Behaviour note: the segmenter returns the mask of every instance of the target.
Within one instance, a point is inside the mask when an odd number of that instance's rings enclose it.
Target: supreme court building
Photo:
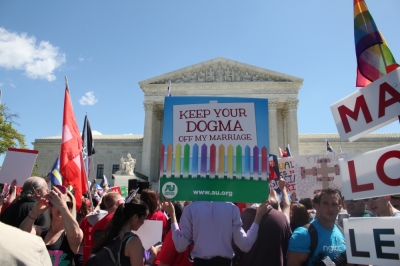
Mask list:
[[[270,153],[279,154],[278,146],[283,148],[290,144],[292,155],[320,153],[326,153],[325,139],[329,140],[336,152],[340,152],[339,145],[340,141],[338,133],[324,134],[298,134],[297,110],[299,102],[298,95],[304,79],[223,58],[217,58],[177,70],[139,82],[140,87],[144,93],[145,122],[143,135],[93,135],[97,154],[92,156],[92,167],[90,179],[99,178],[103,175],[110,176],[118,170],[120,158],[128,153],[137,160],[135,172],[142,177],[148,177],[152,183],[154,189],[158,182],[160,150],[163,122],[164,100],[169,82],[172,82],[172,96],[224,96],[231,97],[268,98],[269,147]],[[354,142],[342,143],[342,147],[345,152],[355,154],[364,152],[399,143],[400,139],[400,134],[394,133],[372,133]],[[33,143],[35,149],[40,151],[37,160],[39,174],[46,175],[52,166],[60,148],[61,136],[38,139]]]

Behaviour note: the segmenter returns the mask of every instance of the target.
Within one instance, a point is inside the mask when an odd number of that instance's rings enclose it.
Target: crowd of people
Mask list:
[[[173,202],[160,200],[158,193],[150,189],[145,189],[138,194],[124,198],[119,193],[110,191],[106,188],[101,196],[96,194],[83,196],[81,209],[77,210],[73,192],[61,186],[53,186],[50,191],[45,179],[38,177],[30,177],[24,183],[21,191],[17,196],[15,181],[11,186],[10,193],[0,200],[0,265],[136,265],[185,266],[218,265],[222,266],[247,265],[334,265],[347,265],[345,237],[343,231],[343,219],[357,217],[389,216],[400,217],[400,195],[396,195],[357,200],[346,200],[338,190],[328,188],[323,190],[312,199],[297,199],[295,194],[288,195],[284,179],[278,181],[280,196],[272,189],[266,202],[250,204],[199,201],[195,202]],[[145,220],[159,220],[162,225],[161,243],[156,243],[147,250],[143,248],[142,239],[134,233],[144,224]]]

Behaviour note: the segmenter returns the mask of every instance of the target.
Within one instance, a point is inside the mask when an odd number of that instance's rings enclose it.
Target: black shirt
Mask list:
[[[74,258],[75,254],[71,249],[68,242],[65,231],[63,231],[63,232],[57,241],[52,244],[48,245],[46,245],[46,247],[49,252],[50,257],[53,264],[54,265],[61,266],[65,266],[74,265]],[[45,231],[41,233],[41,238],[44,240],[48,232],[49,231]]]
[[[28,214],[36,203],[36,201],[32,199],[20,199],[15,203],[11,204],[8,208],[4,210],[0,217],[0,221],[11,226],[19,228],[19,227],[22,222],[28,215]],[[45,222],[44,216],[40,215],[35,221],[34,224],[39,226],[43,226]]]

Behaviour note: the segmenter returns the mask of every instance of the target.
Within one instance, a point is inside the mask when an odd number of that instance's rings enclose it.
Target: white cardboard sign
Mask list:
[[[294,156],[294,166],[296,178],[296,198],[313,198],[316,193],[328,187],[342,191],[342,183],[341,172],[338,160],[342,158],[349,156],[344,153],[338,154],[330,153],[328,154],[318,154]]]
[[[139,237],[142,243],[143,247],[147,250],[162,239],[162,221],[152,220],[145,220],[143,225],[140,227],[138,231],[133,231],[133,233],[137,234]]]
[[[337,128],[339,134],[342,141],[353,141],[377,129],[398,119],[400,112],[400,67],[398,69],[384,76],[365,87],[359,90],[337,102],[331,105],[331,109]]]
[[[0,175],[0,182],[10,184],[15,178],[18,186],[22,186],[26,179],[30,177],[38,154],[37,150],[20,149],[14,148],[9,148],[7,152],[1,168]]]
[[[384,217],[372,218],[352,218],[343,220],[346,245],[346,251],[348,263],[368,265],[379,265],[396,266],[400,265],[400,219],[395,217]]]
[[[343,187],[343,194],[346,199],[357,199],[396,194],[400,192],[400,144],[395,144],[397,145],[390,146],[361,154],[348,157],[339,160],[342,177]]]

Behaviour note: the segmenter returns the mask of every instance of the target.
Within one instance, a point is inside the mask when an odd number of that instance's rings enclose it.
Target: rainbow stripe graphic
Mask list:
[[[256,146],[252,148],[248,146],[243,148],[241,145],[224,147],[224,145],[220,145],[218,148],[213,144],[209,147],[205,144],[201,145],[199,154],[199,149],[198,144],[194,144],[191,148],[187,143],[183,148],[183,158],[182,155],[182,148],[181,144],[177,144],[174,152],[172,144],[169,144],[166,150],[162,143],[160,158],[160,176],[164,178],[200,178],[223,179],[231,179],[258,180],[267,181],[268,175],[268,149],[264,146],[260,148]]]

